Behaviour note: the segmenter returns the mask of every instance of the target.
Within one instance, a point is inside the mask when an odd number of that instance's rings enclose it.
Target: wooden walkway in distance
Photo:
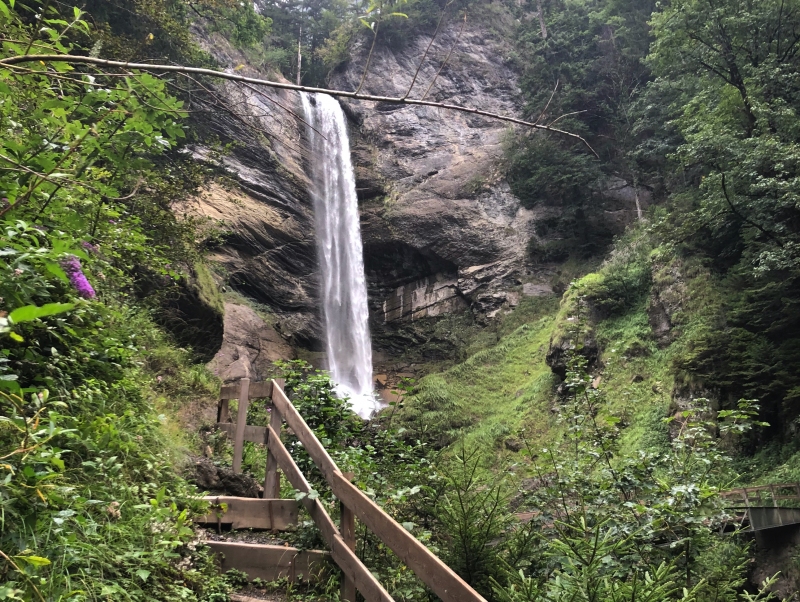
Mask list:
[[[251,580],[257,577],[268,579],[287,577],[292,580],[301,573],[306,576],[324,570],[325,558],[331,558],[343,572],[341,599],[347,602],[356,602],[356,591],[360,592],[366,602],[394,602],[393,598],[357,556],[355,522],[357,518],[390,549],[444,602],[487,602],[481,596],[425,546],[352,483],[352,476],[341,471],[285,394],[282,381],[251,383],[248,378],[221,388],[217,427],[234,440],[233,470],[240,472],[245,440],[265,444],[268,450],[263,499],[208,497],[211,507],[209,514],[198,521],[208,524],[230,525],[234,528],[286,529],[297,522],[298,501],[280,499],[280,470],[296,491],[310,493],[311,486],[281,440],[281,431],[284,421],[301,443],[325,479],[340,504],[340,519],[338,527],[318,499],[305,496],[300,501],[315,523],[329,551],[302,551],[287,547],[208,541],[208,545],[223,556],[222,570],[233,568],[246,572]],[[246,425],[246,418],[251,399],[269,398],[270,424],[265,426]],[[231,421],[228,402],[232,399],[238,399],[236,422]]]
[[[719,493],[721,497],[729,502],[732,509],[741,510],[741,524],[751,531],[760,531],[800,524],[800,483],[783,483],[739,488]]]

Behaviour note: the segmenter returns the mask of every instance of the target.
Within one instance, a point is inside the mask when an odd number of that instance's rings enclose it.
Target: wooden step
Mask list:
[[[264,444],[266,443],[266,438],[267,428],[262,426],[256,426],[246,425],[243,432],[243,441],[247,441],[255,443]],[[236,425],[235,423],[227,422],[219,422],[215,425],[220,431],[225,432],[228,437],[232,440],[235,439]]]
[[[285,530],[297,524],[298,518],[298,502],[291,499],[271,499],[249,498],[226,496],[207,496],[202,499],[212,504],[206,516],[197,518],[195,522],[203,524],[229,526],[233,529],[248,529]]]
[[[204,542],[212,551],[220,556],[222,572],[234,569],[244,572],[251,581],[257,578],[267,581],[273,581],[284,577],[292,581],[301,579],[308,580],[316,580],[330,569],[330,553],[316,550],[300,550],[296,548],[272,545],[213,541]]]

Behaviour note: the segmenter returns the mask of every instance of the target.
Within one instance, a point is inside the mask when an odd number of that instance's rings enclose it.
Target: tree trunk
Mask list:
[[[538,17],[540,24],[542,36],[545,41],[548,36],[546,25],[545,23],[543,10],[542,5],[542,0],[537,0]]]
[[[297,73],[297,85],[300,86],[301,84],[301,78],[302,56],[302,28],[301,26],[298,41],[298,50]]]

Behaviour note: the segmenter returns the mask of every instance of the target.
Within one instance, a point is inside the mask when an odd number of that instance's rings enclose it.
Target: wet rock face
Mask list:
[[[675,319],[683,308],[687,293],[685,280],[681,272],[682,266],[678,259],[673,259],[669,263],[657,262],[653,264],[653,284],[647,310],[649,323],[654,336],[660,348],[666,348],[678,335],[674,326]]]
[[[313,211],[304,164],[304,124],[295,117],[301,113],[298,93],[266,88],[245,87],[234,82],[218,83],[215,93],[225,106],[207,106],[208,112],[198,113],[195,125],[203,132],[233,146],[228,154],[218,157],[210,149],[199,146],[193,149],[196,159],[223,165],[236,185],[227,189],[214,185],[197,198],[188,200],[175,211],[210,219],[220,224],[220,231],[208,242],[211,249],[210,259],[223,268],[230,286],[270,308],[277,316],[276,327],[291,343],[309,347],[318,346],[321,335],[317,296],[318,276]],[[251,77],[274,80],[283,79],[278,75],[247,66],[247,59],[218,34],[209,34],[199,26],[194,29],[195,38],[222,66]]]
[[[342,103],[351,122],[351,139],[362,208],[362,232],[367,252],[371,247],[413,249],[431,264],[424,272],[424,261],[404,273],[393,266],[372,265],[366,252],[368,276],[387,302],[398,293],[385,287],[412,286],[439,273],[457,275],[453,293],[479,313],[490,312],[506,302],[504,297],[492,297],[493,293],[513,287],[524,270],[526,244],[532,234],[535,212],[522,208],[518,199],[512,195],[502,173],[503,141],[508,131],[508,124],[472,115],[445,111],[435,108],[375,104],[344,99]],[[466,27],[449,62],[434,84],[428,98],[437,101],[471,106],[498,113],[519,116],[523,104],[517,83],[518,75],[503,59],[509,53],[497,36],[478,26]],[[377,47],[362,91],[375,95],[404,96],[431,37],[426,33],[400,48]],[[432,45],[410,97],[422,97],[456,39],[459,25],[453,24],[442,31]],[[365,63],[366,49],[355,50],[356,59],[342,71],[332,76],[332,88],[356,89]],[[490,277],[474,278],[464,270],[487,265],[494,266]]]
[[[522,295],[533,296],[553,294],[546,283],[551,266],[540,267],[541,277],[532,276],[526,249],[532,237],[542,238],[536,225],[563,218],[561,208],[543,204],[532,209],[523,208],[506,181],[502,147],[510,125],[495,120],[434,108],[341,100],[348,121],[361,213],[361,225],[373,331],[381,335],[386,324],[385,303],[403,296],[400,287],[423,288],[443,277],[454,282],[428,313],[434,315],[468,309],[482,322],[514,307]],[[217,89],[229,107],[245,108],[253,115],[244,119],[219,108],[201,118],[201,127],[226,142],[236,141],[231,153],[219,160],[234,178],[239,190],[212,189],[190,203],[188,211],[225,223],[212,247],[211,258],[223,267],[231,286],[270,308],[276,315],[275,329],[292,345],[320,349],[322,336],[313,209],[306,176],[304,124],[295,117],[302,112],[296,92],[247,88],[228,82]],[[501,35],[475,22],[468,24],[459,38],[460,24],[445,25],[430,48],[410,96],[420,98],[435,79],[427,98],[519,117],[523,107],[517,72],[505,59],[511,51]],[[429,32],[398,48],[378,45],[363,89],[364,93],[404,97],[430,40]],[[199,29],[195,32],[202,45],[224,66],[250,76],[275,80],[281,77],[246,66],[247,60],[224,40]],[[356,90],[369,49],[365,46],[352,50],[353,61],[331,76],[331,88]],[[632,204],[630,189],[620,180],[606,194],[622,207]],[[617,221],[630,221],[630,209],[621,210],[611,216]],[[195,148],[197,159],[212,160],[211,150]],[[455,51],[437,78],[437,71],[455,43]],[[415,315],[401,308],[404,320]]]
[[[428,317],[434,317],[444,314],[457,312],[465,309],[467,304],[459,293],[457,276],[439,273],[407,285],[400,286],[391,294],[383,304],[383,322],[393,322],[406,319],[413,320]]]
[[[571,350],[575,350],[587,359],[587,367],[591,372],[596,368],[600,351],[593,330],[589,329],[575,337],[556,337],[550,341],[545,360],[551,371],[563,380],[567,377],[569,354]]]

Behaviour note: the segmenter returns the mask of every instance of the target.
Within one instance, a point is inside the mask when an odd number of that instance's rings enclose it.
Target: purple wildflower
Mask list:
[[[60,264],[69,278],[72,285],[76,290],[78,295],[86,299],[93,299],[96,295],[95,291],[84,274],[81,267],[80,260],[74,256],[70,256],[60,262]]]
[[[86,250],[92,253],[97,253],[98,249],[96,246],[91,243],[86,241],[82,241],[81,246]]]

